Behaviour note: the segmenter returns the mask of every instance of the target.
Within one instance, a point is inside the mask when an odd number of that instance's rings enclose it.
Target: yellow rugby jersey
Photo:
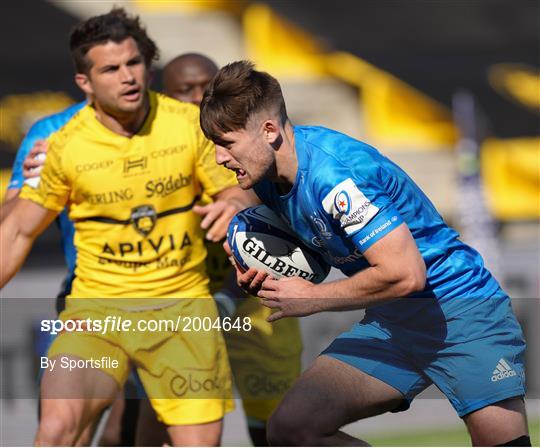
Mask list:
[[[49,149],[38,188],[24,186],[20,196],[59,212],[67,205],[70,219],[74,222],[77,254],[76,276],[70,297],[97,298],[161,298],[186,297],[186,292],[201,292],[207,288],[208,281],[204,265],[206,253],[200,219],[191,209],[203,192],[212,196],[227,187],[237,185],[234,173],[216,164],[213,144],[204,137],[199,125],[199,109],[194,105],[180,102],[150,91],[150,112],[139,132],[131,137],[117,135],[98,121],[91,106],[84,107],[59,131],[49,138]]]

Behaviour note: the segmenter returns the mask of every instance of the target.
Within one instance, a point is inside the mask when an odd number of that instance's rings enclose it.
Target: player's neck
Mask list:
[[[123,136],[130,137],[136,134],[143,125],[149,111],[149,102],[148,95],[146,95],[142,107],[138,110],[130,113],[122,114],[108,112],[97,103],[94,104],[97,119],[106,127],[113,132]]]
[[[291,123],[287,120],[282,137],[282,142],[276,154],[276,166],[277,178],[275,182],[278,184],[280,191],[284,194],[288,193],[294,185],[296,179],[298,168],[298,162],[295,147],[294,129]]]

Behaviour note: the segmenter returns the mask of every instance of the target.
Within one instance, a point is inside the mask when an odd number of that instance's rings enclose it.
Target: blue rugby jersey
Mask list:
[[[492,297],[507,297],[485,266],[479,253],[459,240],[458,233],[447,225],[428,198],[404,171],[369,145],[335,131],[320,127],[294,127],[298,170],[295,182],[290,192],[282,197],[274,184],[265,179],[254,188],[263,202],[283,217],[306,244],[323,255],[327,262],[349,276],[369,266],[362,253],[405,221],[427,266],[426,289],[407,298],[369,309],[366,315],[392,322],[423,321],[428,324],[455,316]]]
[[[21,144],[16,155],[9,184],[7,189],[21,189],[25,180],[23,174],[23,163],[36,141],[46,139],[53,133],[57,131],[61,128],[81,109],[86,105],[86,101],[71,106],[58,113],[50,115],[41,119],[34,123],[26,135]],[[65,285],[67,292],[71,289],[71,283],[73,279],[76,261],[76,251],[73,243],[74,231],[73,223],[69,219],[65,210],[57,217],[57,223],[60,229],[62,237],[62,246],[68,270]]]

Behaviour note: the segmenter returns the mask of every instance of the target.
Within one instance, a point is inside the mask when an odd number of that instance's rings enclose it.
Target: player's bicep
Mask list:
[[[20,189],[8,189],[6,193],[3,201],[0,205],[0,223],[4,221],[11,212],[16,204]]]
[[[33,242],[38,235],[55,219],[56,212],[47,209],[33,202],[22,199],[16,199],[16,204],[13,210],[1,224],[0,233],[0,244],[2,248],[0,252],[0,264],[2,267],[0,274],[0,287],[2,287],[13,277],[24,261],[29,252]]]
[[[363,253],[364,256],[371,266],[387,266],[395,271],[413,271],[417,274],[425,273],[425,264],[414,239],[407,225],[403,223],[396,228],[381,238]]]
[[[426,276],[426,266],[413,237],[406,223],[401,223],[400,225],[379,239],[366,250],[363,254],[371,269],[374,269],[378,274],[378,278],[384,281],[387,285],[399,288],[399,296],[406,295],[423,290],[425,288]]]
[[[4,203],[2,204],[3,206],[5,205],[7,201],[11,201],[17,198],[18,197],[21,190],[20,188],[9,188],[8,190],[7,188],[4,198]]]
[[[17,233],[27,238],[33,239],[34,238],[45,230],[55,218],[57,216],[58,212],[46,208],[32,201],[18,198],[16,203],[12,211],[5,220],[5,226],[15,228]]]

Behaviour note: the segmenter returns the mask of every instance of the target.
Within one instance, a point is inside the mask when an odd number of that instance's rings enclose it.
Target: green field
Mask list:
[[[377,437],[366,437],[367,441],[374,446],[470,446],[470,440],[467,432],[464,426],[458,427],[452,430],[446,429],[437,430],[433,429],[424,432],[404,433],[397,435],[389,435]],[[540,446],[540,420],[529,422],[529,427],[531,438],[532,446]]]

